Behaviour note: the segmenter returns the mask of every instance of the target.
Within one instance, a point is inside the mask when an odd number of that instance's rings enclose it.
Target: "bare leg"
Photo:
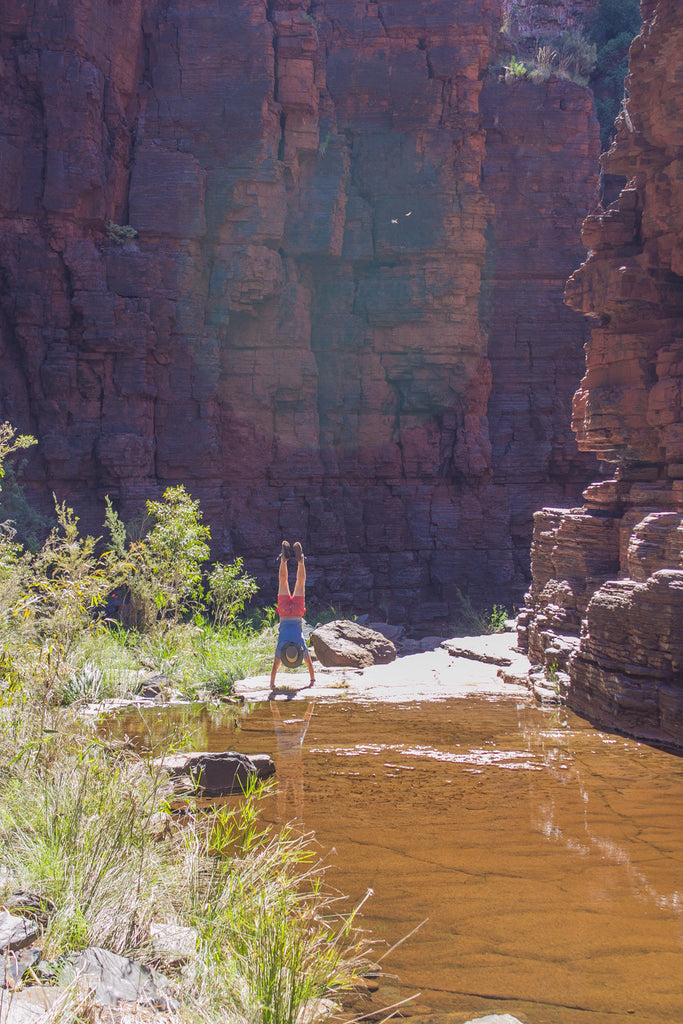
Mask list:
[[[288,570],[286,559],[281,559],[279,569],[279,583],[278,596],[282,595],[292,597],[289,587]]]
[[[275,680],[277,671],[280,664],[280,660],[275,656],[273,663],[271,671],[270,682],[270,686],[271,690],[275,690]]]
[[[297,571],[295,583],[294,596],[305,596],[306,571],[303,553],[301,553],[301,557],[297,556]],[[298,545],[299,551],[301,551],[300,545]],[[295,550],[296,552],[297,545],[295,545]]]

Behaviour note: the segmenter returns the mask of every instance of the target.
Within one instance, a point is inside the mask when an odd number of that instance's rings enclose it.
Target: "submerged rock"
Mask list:
[[[158,763],[169,772],[175,792],[192,793],[203,796],[222,796],[244,792],[251,780],[264,780],[275,774],[275,765],[269,755],[263,754],[247,755],[233,751],[223,752],[200,752],[181,754],[163,758]]]

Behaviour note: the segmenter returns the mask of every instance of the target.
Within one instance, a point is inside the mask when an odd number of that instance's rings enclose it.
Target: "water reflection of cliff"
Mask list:
[[[276,764],[277,768],[277,786],[278,820],[283,824],[294,819],[303,821],[304,781],[303,743],[313,713],[315,701],[310,701],[302,718],[282,718],[278,702],[273,699],[270,703],[277,746]]]
[[[579,732],[571,730],[566,711],[559,709],[548,717],[547,729],[521,726],[530,750],[544,762],[551,785],[530,779],[532,798],[531,825],[549,841],[561,844],[578,858],[598,858],[603,865],[617,869],[626,885],[639,900],[652,903],[662,910],[679,915],[683,910],[683,890],[671,882],[681,878],[679,872],[667,873],[667,864],[676,859],[667,839],[671,794],[661,761],[670,756],[650,747],[641,749],[631,740],[594,731]],[[628,749],[630,756],[640,762],[632,778],[621,778],[622,762],[609,753],[620,745]],[[593,899],[602,900],[606,895],[593,887]],[[681,784],[671,780],[672,791]]]

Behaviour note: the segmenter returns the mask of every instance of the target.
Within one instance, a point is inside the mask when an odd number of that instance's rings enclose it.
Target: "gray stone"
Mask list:
[[[45,1020],[47,1015],[53,1007],[64,995],[66,989],[56,986],[40,986],[36,985],[0,1000],[0,1024],[33,1024],[40,1019]]]
[[[11,894],[4,904],[7,910],[16,912],[20,916],[36,922],[42,927],[46,927],[50,917],[57,910],[54,902],[48,898],[25,890],[19,890]]]
[[[37,924],[23,917],[16,916],[6,911],[0,911],[0,952],[3,953],[8,950],[12,951],[24,948],[29,945],[38,937],[39,931]]]
[[[37,946],[3,957],[4,961],[0,967],[0,987],[5,988],[16,989],[20,984],[25,973],[35,966],[41,960],[42,952]]]
[[[507,667],[513,664],[515,639],[511,633],[497,633],[488,635],[465,637],[459,637],[443,641],[441,647],[448,651],[453,657],[469,659],[503,667]]]
[[[315,629],[311,635],[311,642],[318,660],[324,667],[348,667],[363,668],[375,664],[387,664],[395,660],[397,651],[393,643],[380,633],[370,628],[348,620],[336,620]]]
[[[133,960],[97,947],[91,947],[70,956],[60,973],[62,983],[68,984],[78,978],[84,980],[92,989],[95,1001],[102,1006],[115,1006],[122,1002],[133,1002],[166,1010],[177,1009],[177,1003],[164,991],[169,981],[164,976]]]

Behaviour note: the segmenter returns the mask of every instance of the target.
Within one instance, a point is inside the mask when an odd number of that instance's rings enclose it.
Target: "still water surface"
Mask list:
[[[428,920],[382,963],[390,977],[383,978],[375,1005],[422,993],[410,1012],[419,1018],[455,1024],[488,1013],[512,1013],[528,1024],[683,1023],[683,758],[597,730],[567,711],[546,711],[517,698],[467,697],[413,704],[378,704],[294,702],[258,705],[235,726],[224,712],[168,709],[121,716],[120,727],[131,736],[156,740],[178,729],[195,730],[192,749],[268,752],[276,761],[278,788],[265,813],[280,823],[298,818],[312,831],[330,867],[327,879],[356,902],[371,888],[374,894],[363,907],[364,925],[390,946]]]

